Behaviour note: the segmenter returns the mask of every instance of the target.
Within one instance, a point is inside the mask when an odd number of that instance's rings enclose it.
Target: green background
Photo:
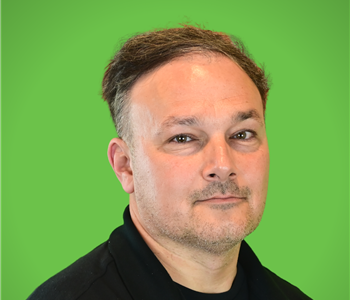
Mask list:
[[[279,1],[273,0],[231,1],[106,1],[84,1],[2,0],[2,100],[1,105],[2,183],[2,300],[25,299],[38,285],[107,239],[112,230],[122,222],[122,211],[129,201],[108,163],[106,152],[110,139],[116,136],[106,103],[101,100],[100,86],[105,67],[121,41],[132,34],[156,28],[169,27],[188,21],[201,24],[209,29],[231,33],[241,38],[257,61],[265,64],[273,83],[267,106],[267,127],[271,157],[270,181],[267,206],[261,225],[247,240],[265,266],[297,286],[313,299],[349,299],[349,207],[348,198],[349,106],[349,59],[349,12],[348,1],[341,0],[325,1]]]

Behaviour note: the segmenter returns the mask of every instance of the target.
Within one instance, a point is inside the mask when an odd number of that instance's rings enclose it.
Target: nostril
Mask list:
[[[213,173],[208,175],[213,178],[214,176],[215,178],[215,174]]]
[[[230,176],[233,176],[234,174],[235,173],[230,173],[229,177]]]

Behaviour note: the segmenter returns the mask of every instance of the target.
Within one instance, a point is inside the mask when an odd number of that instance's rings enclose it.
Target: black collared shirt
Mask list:
[[[49,279],[35,290],[28,300],[157,300],[163,299],[170,300],[189,300],[178,285],[171,278],[165,269],[141,237],[133,223],[130,216],[129,208],[127,207],[124,213],[124,224],[113,231],[108,241],[102,244],[86,255],[81,258],[65,269]],[[243,241],[241,247],[238,261],[243,270],[250,300],[257,300],[310,299],[297,288],[282,279],[261,265],[259,261],[247,243]]]

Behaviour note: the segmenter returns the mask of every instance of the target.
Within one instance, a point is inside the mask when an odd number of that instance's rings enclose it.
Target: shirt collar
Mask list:
[[[124,212],[124,225],[119,227],[112,232],[109,241],[109,250],[115,261],[118,270],[127,288],[134,299],[152,300],[157,299],[164,299],[165,295],[168,300],[175,300],[184,299],[168,273],[147,245],[140,235],[132,221],[130,215],[129,206],[127,206]],[[242,241],[238,260],[245,272],[248,282],[249,292],[253,299],[267,299],[271,300],[276,299],[281,300],[287,298],[274,282],[268,275],[258,259],[252,250],[246,242]]]

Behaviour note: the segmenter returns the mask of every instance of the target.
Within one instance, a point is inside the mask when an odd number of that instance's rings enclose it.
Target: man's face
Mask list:
[[[134,192],[130,197],[130,205],[145,230],[156,240],[166,240],[205,251],[218,254],[230,249],[256,228],[262,217],[267,192],[269,157],[262,102],[258,89],[244,71],[235,63],[225,56],[192,54],[172,61],[139,79],[131,90],[131,120],[133,131],[133,152],[131,160],[131,167],[133,171]]]

